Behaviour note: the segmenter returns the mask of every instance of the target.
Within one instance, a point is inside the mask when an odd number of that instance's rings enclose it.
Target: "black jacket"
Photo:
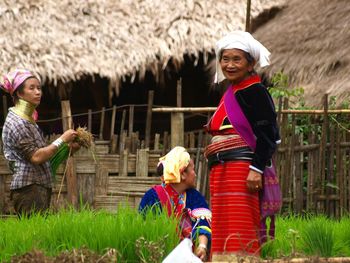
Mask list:
[[[262,171],[263,171],[266,165],[270,165],[271,158],[276,149],[277,143],[280,139],[279,131],[276,118],[277,116],[272,98],[268,91],[261,83],[257,83],[236,92],[235,95],[240,106],[250,124],[257,139],[256,142],[256,148],[252,162],[252,166]]]

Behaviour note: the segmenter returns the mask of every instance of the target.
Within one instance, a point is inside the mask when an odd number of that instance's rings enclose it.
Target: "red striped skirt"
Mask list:
[[[211,250],[213,254],[229,253],[242,254],[249,254],[260,255],[258,239],[260,220],[259,198],[258,193],[250,193],[247,188],[246,183],[246,179],[248,175],[250,162],[246,161],[232,161],[213,166],[210,172],[210,188],[212,216],[212,248]]]

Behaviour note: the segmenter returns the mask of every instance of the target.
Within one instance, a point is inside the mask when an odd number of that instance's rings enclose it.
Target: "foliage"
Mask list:
[[[271,80],[272,86],[273,87],[270,87],[269,91],[272,97],[277,99],[282,98],[288,98],[301,97],[304,93],[304,89],[301,87],[290,88],[289,79],[287,75],[282,72],[278,72],[273,75]]]
[[[143,215],[132,209],[124,207],[119,207],[116,213],[112,213],[105,211],[94,211],[86,209],[79,212],[72,210],[61,211],[56,214],[39,215],[35,215],[29,218],[24,218],[20,219],[14,218],[0,221],[0,261],[9,260],[12,256],[25,254],[26,252],[36,249],[43,251],[49,256],[56,256],[61,252],[84,248],[94,251],[100,254],[105,254],[108,249],[115,249],[118,260],[118,262],[160,262],[163,256],[167,255],[176,246],[179,241],[176,228],[177,224],[176,220],[168,217],[165,213],[154,214],[151,211]],[[149,251],[149,244],[153,245],[153,250]],[[140,240],[144,240],[143,244]],[[139,244],[137,248],[135,244]],[[142,258],[138,257],[142,254]],[[156,258],[156,261],[151,261]]]

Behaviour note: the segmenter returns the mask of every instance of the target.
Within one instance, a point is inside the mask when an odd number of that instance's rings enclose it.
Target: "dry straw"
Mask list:
[[[291,86],[303,86],[305,89],[305,97],[308,104],[316,106],[322,104],[322,97],[326,92],[330,95],[339,97],[338,101],[342,101],[345,97],[349,98],[350,82],[350,54],[349,50],[350,32],[349,26],[350,16],[350,5],[348,0],[311,0],[307,1],[301,0],[292,0],[285,3],[286,7],[274,18],[259,28],[254,32],[254,36],[266,46],[272,52],[271,59],[271,66],[267,67],[265,73],[271,76],[275,72],[282,71],[290,77]]]
[[[0,42],[5,47],[0,50],[1,61],[0,72],[8,72],[10,68],[22,67],[29,68],[42,77],[43,81],[48,80],[57,86],[60,80],[64,83],[76,80],[86,75],[106,77],[111,80],[111,88],[118,89],[120,80],[127,75],[143,78],[147,69],[157,76],[172,57],[176,64],[182,63],[184,54],[191,54],[198,57],[200,51],[209,52],[213,50],[214,44],[222,35],[230,31],[240,29],[244,30],[246,7],[247,0],[185,0],[181,1],[165,0],[107,0],[103,1],[89,0],[85,1],[73,0],[5,0],[0,2],[0,27],[1,31]],[[285,0],[252,0],[252,15],[255,16],[263,10],[285,2]]]

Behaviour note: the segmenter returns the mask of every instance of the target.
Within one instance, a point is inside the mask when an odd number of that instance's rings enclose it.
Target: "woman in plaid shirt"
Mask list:
[[[40,103],[42,95],[41,84],[39,78],[27,70],[18,69],[5,75],[0,87],[12,96],[15,106],[10,108],[4,124],[2,136],[4,155],[8,162],[13,175],[11,183],[11,198],[13,202],[15,211],[19,215],[48,210],[50,205],[52,186],[52,175],[49,160],[63,143],[72,143],[77,134],[75,130],[68,130],[59,138],[49,145],[46,145],[41,131],[36,123],[37,115],[35,109]]]

